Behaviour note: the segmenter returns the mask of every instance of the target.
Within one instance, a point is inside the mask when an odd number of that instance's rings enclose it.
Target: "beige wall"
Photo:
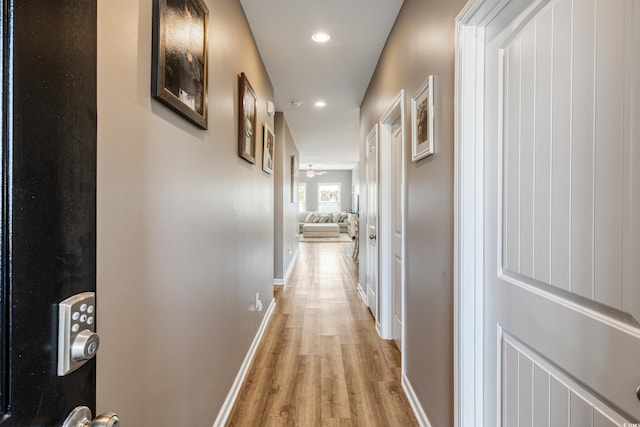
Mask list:
[[[254,312],[254,293],[260,292],[266,310],[272,299],[273,269],[273,176],[261,171],[262,143],[257,150],[258,164],[251,165],[237,156],[237,85],[239,72],[245,72],[258,96],[259,141],[265,120],[273,127],[273,119],[266,117],[266,101],[273,98],[273,91],[238,0],[206,0],[209,10],[209,130],[203,132],[150,97],[152,2],[145,0],[114,0],[98,2],[98,284],[98,307],[97,327],[102,339],[98,363],[97,394],[99,411],[117,411],[125,426],[212,426],[266,311]]]
[[[275,188],[275,213],[274,217],[275,225],[275,236],[274,279],[279,283],[285,279],[286,274],[295,258],[298,248],[298,208],[297,197],[291,202],[291,156],[295,155],[299,160],[299,153],[283,113],[279,112],[274,116],[276,145],[274,172]]]
[[[407,159],[406,235],[406,373],[422,405],[434,427],[445,427],[453,425],[453,207],[454,79],[455,17],[465,4],[464,0],[441,1],[437,0],[406,0],[386,45],[361,108],[361,163],[365,165],[364,141],[367,134],[401,89],[406,89],[407,123],[405,155]],[[410,98],[430,74],[436,75],[436,154],[415,164],[411,162]],[[361,283],[366,262],[361,262]],[[363,183],[365,166],[360,175]]]

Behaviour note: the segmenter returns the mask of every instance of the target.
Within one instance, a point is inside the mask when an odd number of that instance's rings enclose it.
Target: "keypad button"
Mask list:
[[[80,311],[82,312],[86,312],[87,308],[87,304],[82,304],[80,307]]]
[[[80,327],[79,324],[73,324],[72,328],[72,332],[78,332]]]
[[[87,315],[84,314],[80,316],[80,322],[85,322],[87,319]]]
[[[92,314],[94,311],[94,305],[93,307],[92,305],[87,308],[87,313]]]
[[[78,312],[74,312],[72,315],[72,319],[74,320],[78,320],[80,317],[80,313]]]
[[[92,317],[88,317],[86,322],[88,325],[92,325],[94,321],[94,318]]]

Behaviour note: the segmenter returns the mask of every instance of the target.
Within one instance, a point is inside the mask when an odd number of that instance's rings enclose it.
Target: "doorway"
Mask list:
[[[380,289],[380,336],[386,339],[393,339],[402,351],[404,331],[404,280],[405,276],[404,257],[405,168],[405,149],[404,145],[405,125],[405,96],[403,90],[394,99],[380,120],[380,150],[379,215],[379,255]]]

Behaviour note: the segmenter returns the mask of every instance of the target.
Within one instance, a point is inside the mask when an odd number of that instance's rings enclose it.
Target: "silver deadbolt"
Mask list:
[[[95,329],[96,317],[95,292],[84,292],[68,298],[58,304],[58,359],[57,372],[59,376],[64,376],[74,371],[96,355],[99,347],[100,341]]]
[[[94,357],[98,349],[100,340],[98,335],[96,333],[89,330],[82,330],[75,338],[71,346],[71,356],[74,361],[79,361],[88,360]]]
[[[636,396],[640,401],[640,387],[639,385],[636,389]]]
[[[376,239],[376,235],[372,235],[374,234],[370,235],[369,234],[369,239],[374,240]]]
[[[79,406],[74,409],[65,420],[61,427],[120,427],[118,416],[114,413],[105,413],[98,416],[92,420],[92,414],[90,409],[85,406]]]

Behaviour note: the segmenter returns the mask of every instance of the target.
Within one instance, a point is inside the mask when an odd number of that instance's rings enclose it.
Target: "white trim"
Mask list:
[[[275,297],[271,302],[250,347],[248,352],[242,364],[228,395],[223,404],[213,425],[213,427],[223,427],[226,423],[230,415],[243,383],[245,379],[267,326],[275,308]]]
[[[379,160],[378,183],[378,267],[379,271],[378,282],[380,310],[379,332],[382,339],[391,339],[393,334],[393,279],[392,275],[393,249],[392,245],[393,237],[392,211],[393,207],[391,187],[392,156],[391,147],[392,137],[391,126],[395,121],[400,121],[403,152],[402,163],[402,179],[401,210],[403,228],[405,224],[404,218],[405,212],[404,208],[405,162],[404,153],[406,131],[405,126],[405,91],[401,90],[391,103],[380,119],[378,155]],[[404,297],[405,267],[406,261],[403,257],[402,263],[401,282],[402,294]],[[404,359],[404,335],[401,331],[401,354]],[[406,237],[403,229],[402,238],[402,256],[404,256],[404,248]],[[402,328],[404,329],[405,311],[404,298],[402,298],[403,323]]]
[[[298,254],[299,252],[299,242],[298,244],[295,251],[288,268],[286,273],[284,277],[284,283],[282,284],[286,285],[289,281],[291,275],[296,263]]]
[[[296,262],[299,250],[299,245],[298,245],[289,265],[283,279],[275,278],[274,279],[274,285],[279,286],[285,286],[286,284],[289,280]]]
[[[402,387],[404,391],[416,418],[418,422],[421,427],[433,427],[429,420],[408,378],[403,371],[402,378]]]
[[[484,422],[483,323],[484,314],[483,299],[483,236],[484,208],[483,202],[484,186],[483,176],[484,120],[484,79],[485,35],[484,26],[508,0],[470,0],[456,19],[455,113],[454,231],[454,426],[459,427],[482,427]]]
[[[357,290],[359,294],[365,305],[366,307],[367,305],[367,298],[366,293],[364,289],[360,283],[358,282],[357,286]]]

